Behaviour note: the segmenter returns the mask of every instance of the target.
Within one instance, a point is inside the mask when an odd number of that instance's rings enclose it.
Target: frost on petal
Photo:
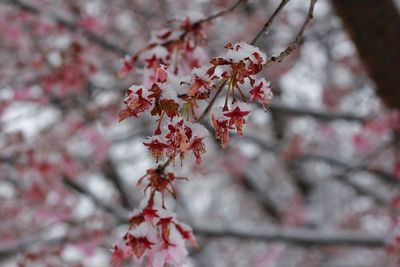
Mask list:
[[[243,126],[246,122],[245,118],[249,115],[250,111],[250,106],[246,104],[241,102],[238,102],[233,105],[232,110],[224,113],[225,117],[229,118],[229,126],[234,126],[236,129],[237,133],[239,136],[243,136]]]
[[[231,128],[229,125],[229,120],[228,118],[224,116],[223,108],[221,107],[215,107],[213,111],[211,117],[212,124],[214,128],[215,132],[215,137],[216,139],[220,139],[221,143],[221,145],[224,149],[226,147],[229,141],[229,129]]]
[[[151,258],[149,258],[149,262],[148,267],[164,267],[164,265],[166,261],[166,257],[167,251],[165,250],[161,250],[154,252]]]
[[[228,50],[225,55],[224,57],[229,60],[231,60],[234,62],[239,62],[239,61],[248,59],[255,63],[261,64],[265,64],[267,59],[267,57],[264,52],[261,51],[258,47],[248,44],[245,42],[241,41],[234,44],[229,44],[225,47],[229,49]]]
[[[115,245],[112,250],[111,263],[112,266],[115,267],[120,267],[121,265],[121,261],[125,258],[125,254],[123,250],[119,246]]]
[[[123,60],[120,68],[118,71],[118,77],[121,79],[125,78],[125,77],[128,73],[134,69],[134,67],[133,65],[135,64],[136,58],[134,58],[130,57],[132,56],[126,55]]]
[[[188,133],[188,136],[190,144],[188,148],[191,152],[192,151],[196,159],[196,163],[199,164],[201,163],[201,157],[205,154],[206,150],[205,144],[203,139],[209,135],[208,131],[205,127],[198,123],[190,124],[192,123],[187,123],[187,128],[190,129],[190,133]]]
[[[143,52],[142,56],[144,59],[148,64],[147,66],[151,65],[152,66],[154,67],[154,65],[151,63],[154,63],[155,60],[161,60],[161,61],[168,57],[169,53],[167,49],[165,47],[161,46],[156,46],[151,49],[144,52]],[[160,63],[155,66],[158,67]]]
[[[201,157],[205,154],[206,150],[205,145],[202,139],[198,138],[195,138],[191,143],[189,147],[189,151],[190,149],[193,153],[196,159],[196,164],[201,164]]]
[[[177,230],[180,234],[184,240],[188,241],[191,245],[197,247],[198,245],[197,241],[194,235],[193,236],[193,231],[191,227],[185,224],[181,223],[176,223],[175,226]]]
[[[197,77],[203,80],[208,80],[209,78],[209,74],[208,76],[207,72],[212,65],[210,64],[206,64],[203,66],[198,68],[194,68],[191,73],[192,77]]]
[[[204,80],[197,77],[195,77],[192,82],[192,83],[189,88],[188,92],[188,96],[190,97],[194,97],[197,99],[205,99],[209,97],[209,95],[211,87],[211,82],[208,80]]]
[[[189,126],[192,131],[192,135],[195,137],[200,138],[204,138],[208,136],[209,136],[209,132],[204,126],[199,123],[188,123],[188,128]]]
[[[139,87],[139,88],[135,86],[136,87],[132,87],[127,91],[126,96],[124,100],[124,104],[127,106],[119,113],[119,120],[120,122],[127,118],[128,117],[137,117],[139,113],[141,113],[145,111],[150,108],[151,104],[151,102],[143,96],[143,89]]]
[[[167,260],[167,262],[174,265],[179,266],[183,265],[186,261],[186,258],[188,254],[188,252],[185,246],[185,241],[177,230],[176,228],[171,226],[170,233],[170,242],[172,245],[168,247]]]
[[[239,42],[232,45],[232,48],[228,49],[225,56],[226,58],[235,62],[238,62],[242,60],[249,59],[255,62],[260,62],[258,63],[264,64],[266,60],[266,57],[264,53],[260,51],[257,47],[250,45],[244,42]]]
[[[253,88],[249,92],[251,95],[251,102],[258,102],[263,105],[263,106],[265,110],[270,103],[271,103],[273,96],[273,94],[271,88],[270,82],[266,81],[265,78],[261,78],[263,79],[255,80]]]
[[[155,158],[157,163],[158,163],[159,159],[163,157],[164,154],[165,156],[166,151],[169,147],[169,145],[164,143],[165,142],[160,141],[157,137],[154,137],[150,139],[149,142],[144,142],[143,144],[147,147],[148,147],[150,154]]]
[[[180,103],[180,98],[179,100],[178,95],[175,89],[174,85],[168,83],[166,84],[159,85],[159,86],[161,90],[162,91],[161,96],[163,99],[173,100],[174,102],[178,104]]]
[[[167,75],[166,66],[164,65],[159,65],[161,66],[157,69],[156,74],[156,81],[159,82],[164,83],[167,79]]]

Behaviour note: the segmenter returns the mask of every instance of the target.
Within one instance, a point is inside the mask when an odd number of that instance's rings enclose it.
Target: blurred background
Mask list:
[[[319,0],[315,7],[314,18],[304,34],[298,49],[280,63],[271,64],[261,75],[272,83],[274,99],[267,113],[258,105],[254,105],[243,138],[234,136],[226,149],[221,149],[212,132],[207,140],[207,152],[201,165],[195,166],[189,161],[173,170],[190,180],[177,185],[178,197],[176,207],[179,220],[193,226],[201,248],[191,250],[186,267],[216,266],[265,267],[358,267],[398,266],[397,218],[400,207],[399,113],[395,110],[400,108],[400,2],[387,0]],[[131,84],[141,84],[144,75],[140,65],[123,80],[116,76],[125,55],[134,53],[148,44],[152,31],[165,27],[165,21],[190,17],[207,17],[234,4],[234,0],[161,0],[157,1],[135,0],[0,0],[0,267],[39,266],[110,266],[110,248],[129,226],[126,218],[143,197],[143,188],[136,187],[136,182],[154,162],[142,142],[154,129],[150,115],[117,123],[125,91]],[[205,26],[206,40],[200,47],[196,60],[200,66],[223,52],[226,42],[251,41],[281,1],[275,0],[251,0]],[[293,41],[306,16],[309,1],[291,0],[275,20],[272,28],[258,40],[257,46],[269,56],[277,55]]]

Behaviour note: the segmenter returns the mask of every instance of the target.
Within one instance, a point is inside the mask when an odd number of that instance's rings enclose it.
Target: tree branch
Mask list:
[[[279,13],[290,0],[282,0],[278,7],[276,9],[261,29],[256,35],[254,39],[251,42],[252,46],[253,45],[256,43],[263,33],[268,32],[274,20]]]
[[[232,238],[270,242],[276,242],[293,243],[308,246],[352,246],[375,247],[380,248],[384,247],[386,243],[384,237],[361,232],[347,231],[332,231],[312,230],[301,228],[275,228],[267,230],[263,230],[251,228],[243,229],[234,229],[214,228],[207,226],[198,226],[200,225],[194,227],[195,233],[203,236],[221,238]]]
[[[274,222],[278,224],[282,222],[282,217],[279,210],[276,206],[273,201],[265,191],[261,188],[257,182],[258,178],[258,177],[252,168],[249,168],[246,172],[246,173],[243,180],[245,188],[249,190],[254,192],[258,200],[262,205],[265,211],[268,215],[270,215]]]
[[[246,2],[248,0],[239,0],[236,2],[230,7],[217,13],[210,16],[204,19],[202,19],[196,22],[196,23],[200,24],[204,22],[208,22],[217,18],[225,15],[226,14],[231,12],[235,9],[241,4]]]
[[[69,179],[65,177],[63,179],[63,183],[69,187],[82,194],[90,198],[95,204],[96,205],[105,211],[111,214],[115,217],[115,219],[122,222],[127,222],[129,218],[125,215],[129,213],[128,212],[118,207],[111,206],[99,199],[97,197],[84,187],[78,183]]]
[[[296,116],[310,116],[318,120],[324,121],[341,120],[353,121],[360,122],[364,122],[370,119],[369,117],[366,117],[355,115],[348,113],[333,113],[307,108],[294,107],[288,106],[279,101],[274,100],[269,107],[270,111],[279,114],[289,115]]]
[[[393,0],[333,0],[332,3],[337,13],[342,20],[345,27],[354,43],[371,79],[375,82],[377,93],[388,107],[400,109],[400,77],[399,73],[400,57],[400,13]]]
[[[311,161],[321,161],[332,165],[336,167],[342,168],[345,170],[338,175],[333,176],[337,180],[353,188],[356,192],[360,194],[369,196],[373,198],[376,202],[383,204],[387,204],[389,200],[389,197],[381,194],[372,189],[369,189],[358,184],[353,181],[348,177],[348,173],[354,171],[366,171],[377,175],[387,181],[391,181],[391,184],[400,187],[394,176],[384,172],[384,176],[381,172],[377,172],[366,166],[362,165],[353,164],[333,158],[321,155],[311,153],[307,153],[296,158],[296,162]],[[243,138],[251,141],[255,143],[265,150],[278,154],[280,153],[282,149],[280,145],[275,145],[269,144],[258,138],[254,136],[248,135]]]
[[[301,39],[306,27],[313,18],[313,14],[315,3],[316,5],[317,0],[310,0],[310,3],[307,15],[305,20],[297,35],[295,39],[285,50],[281,52],[279,56],[274,56],[269,59],[266,64],[268,65],[269,63],[274,62],[280,62],[286,57],[291,54],[291,52],[295,50],[300,42],[300,38]]]
[[[37,15],[47,17],[51,19],[57,23],[67,28],[73,32],[81,32],[87,39],[103,48],[116,54],[122,56],[130,53],[123,48],[107,40],[102,37],[87,30],[79,26],[74,22],[61,17],[55,14],[50,13],[46,12],[31,4],[20,0],[0,0],[0,2],[12,5],[25,11]]]
[[[111,181],[119,193],[121,198],[122,204],[125,208],[129,209],[133,207],[133,204],[131,199],[128,194],[129,193],[125,190],[125,186],[122,179],[119,174],[113,161],[109,158],[107,158],[102,168],[102,171],[107,179]]]

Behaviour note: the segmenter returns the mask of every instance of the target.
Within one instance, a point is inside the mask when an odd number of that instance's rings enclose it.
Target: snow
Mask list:
[[[213,106],[212,113],[213,117],[218,121],[223,121],[228,119],[224,116],[224,114],[223,107],[221,106],[215,106],[214,108]]]
[[[239,101],[235,102],[232,106],[232,110],[234,110],[237,106],[240,110],[241,111],[251,111],[251,106],[249,104],[242,102]]]
[[[191,128],[192,132],[194,137],[201,138],[203,138],[209,136],[209,132],[205,127],[198,123],[187,123],[187,126]]]
[[[261,51],[258,47],[246,43],[246,42],[242,41],[234,44],[233,47],[235,49],[228,49],[224,57],[228,59],[230,59],[234,62],[238,62],[246,58],[250,58],[249,59],[254,62],[258,62],[255,56],[254,55],[255,53],[259,55],[260,56],[262,60],[262,64],[266,64],[267,57],[265,53]]]
[[[159,88],[162,90],[161,97],[163,99],[173,100],[176,103],[181,104],[182,101],[178,98],[178,95],[176,90],[175,89],[176,87],[172,84],[167,81],[167,82],[162,84],[158,84]]]
[[[207,73],[208,69],[209,69],[213,66],[209,63],[204,65],[203,66],[198,68],[194,68],[191,73],[192,77],[195,78],[199,78],[205,81],[209,80],[210,77],[209,76]]]
[[[155,47],[149,50],[145,51],[141,54],[142,58],[147,59],[149,59],[153,57],[153,55],[157,58],[162,59],[166,58],[169,54],[168,50],[165,47],[161,46],[155,46]]]

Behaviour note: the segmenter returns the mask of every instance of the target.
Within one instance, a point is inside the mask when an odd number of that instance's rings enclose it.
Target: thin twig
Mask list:
[[[206,108],[196,121],[196,122],[200,122],[208,113],[211,109],[219,95],[222,91],[222,90],[226,84],[227,81],[225,80],[220,86],[215,94],[209,103]]]
[[[128,213],[127,211],[122,208],[117,208],[110,205],[104,202],[76,181],[74,181],[65,177],[63,177],[63,183],[67,186],[73,189],[77,192],[88,197],[93,201],[95,205],[101,208],[105,211],[109,213],[114,216],[114,218],[118,220],[119,221],[126,221],[129,219],[124,215]]]
[[[208,22],[217,18],[225,15],[226,14],[231,12],[235,9],[242,3],[246,2],[248,0],[238,0],[237,2],[230,7],[215,14],[208,17],[209,18],[202,19],[196,22],[196,23],[200,24],[204,22]]]
[[[248,0],[238,0],[237,2],[230,7],[226,9],[208,17],[197,21],[196,23],[195,21],[191,27],[193,29],[195,29],[199,27],[204,23],[209,22],[215,19],[233,11],[235,9],[242,3],[246,2]],[[158,44],[156,43],[151,43],[149,44],[145,47],[139,50],[131,57],[136,58],[140,55],[140,54],[158,45],[161,46],[167,46],[177,41],[182,40],[186,37],[190,31],[186,30],[176,38]]]
[[[269,242],[274,241],[278,242],[293,243],[304,245],[312,246],[316,245],[321,246],[327,245],[344,246],[385,247],[385,237],[376,235],[371,235],[367,233],[350,231],[326,231],[297,228],[285,228],[277,227],[269,230],[251,229],[233,229],[219,228],[204,226],[193,226],[194,230],[197,234],[210,237],[218,237],[227,238],[227,237],[251,240],[267,241]]]
[[[255,38],[252,40],[251,44],[254,45],[264,32],[268,32],[275,18],[284,7],[290,0],[282,0],[280,4],[267,21],[262,28],[257,34]]]
[[[313,18],[313,14],[314,8],[315,5],[318,0],[310,0],[310,4],[306,18],[295,39],[288,47],[279,54],[279,56],[274,56],[269,59],[266,64],[267,65],[268,65],[272,62],[280,62],[286,57],[292,53],[297,47],[299,44],[303,34],[307,26]]]
[[[21,0],[0,0],[0,2],[16,6],[17,7],[32,14],[39,15],[43,15],[48,17],[57,23],[64,26],[68,29],[74,32],[82,32],[85,37],[90,41],[99,45],[103,48],[119,55],[124,56],[131,53],[125,49],[115,44],[108,41],[102,37],[81,27],[74,22],[63,18],[51,13],[46,13],[41,10],[36,6]],[[206,22],[209,22],[215,19],[233,11],[235,9],[242,3],[246,2],[248,0],[239,0],[228,8],[201,20],[198,21],[193,24],[193,28],[195,28]],[[188,34],[188,31],[184,31],[176,40],[170,40],[159,45],[167,45],[172,42],[182,39]],[[155,46],[151,44],[146,47],[142,49],[135,53],[135,56]]]
[[[314,109],[310,108],[296,107],[289,106],[284,104],[280,101],[275,100],[270,104],[269,108],[272,112],[276,112],[280,114],[291,116],[308,116],[312,117],[317,120],[324,121],[343,120],[348,121],[361,122],[365,122],[373,118],[375,116],[361,116],[349,113],[329,112],[322,110]]]
[[[32,14],[39,15],[49,18],[59,24],[65,27],[73,32],[80,32],[90,41],[98,45],[107,50],[117,54],[123,56],[129,53],[128,51],[121,47],[107,40],[102,37],[79,26],[74,22],[61,17],[51,13],[43,11],[34,5],[25,2],[20,0],[0,0],[0,2],[16,6],[17,7]]]

